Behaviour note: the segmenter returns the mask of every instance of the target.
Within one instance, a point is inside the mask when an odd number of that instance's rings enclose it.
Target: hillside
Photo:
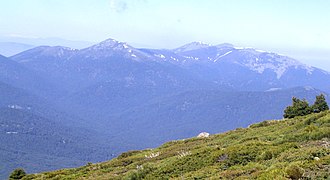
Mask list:
[[[203,179],[207,178],[214,179],[231,179],[235,178],[242,179],[283,179],[288,178],[297,179],[303,177],[309,179],[330,179],[330,111],[320,113],[291,119],[265,121],[251,125],[247,128],[240,128],[224,133],[202,138],[194,138],[169,142],[157,148],[138,151],[130,151],[122,154],[111,161],[95,164],[90,163],[85,166],[73,169],[66,169],[38,174],[27,175],[24,179]]]

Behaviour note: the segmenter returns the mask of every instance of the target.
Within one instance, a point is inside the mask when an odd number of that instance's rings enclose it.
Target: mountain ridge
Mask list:
[[[11,57],[15,61],[24,63],[28,67],[35,69],[33,62],[30,66],[26,59],[55,59],[58,61],[53,66],[75,66],[79,67],[82,61],[101,60],[113,61],[119,59],[127,61],[134,61],[140,64],[161,63],[162,65],[171,64],[188,71],[194,76],[198,76],[206,81],[211,81],[229,85],[237,89],[242,89],[242,86],[246,86],[251,91],[255,85],[260,90],[264,90],[272,88],[281,88],[308,85],[330,92],[330,86],[320,82],[321,81],[330,80],[330,72],[304,64],[292,58],[274,53],[250,48],[240,48],[227,43],[221,45],[215,46],[199,42],[195,42],[181,46],[178,49],[196,45],[196,47],[187,51],[179,51],[167,49],[138,49],[131,46],[126,43],[112,39],[108,39],[99,43],[81,50],[72,50],[64,54],[63,48],[55,47],[48,47],[49,50],[44,50],[52,52],[55,51],[52,56],[38,57],[43,54],[32,55],[28,50]],[[263,82],[258,85],[247,83],[261,78]],[[242,82],[237,83],[232,81],[242,78]],[[62,67],[72,69],[68,71],[78,71],[73,69],[77,67]],[[286,81],[295,82],[292,86]],[[315,76],[322,76],[321,80]],[[89,69],[83,65],[83,69]],[[129,62],[124,63],[129,65]],[[94,71],[89,73],[94,74]]]
[[[294,59],[287,56],[276,54],[278,53],[263,51],[265,50],[260,50],[250,47],[236,47],[229,43],[225,43],[213,46],[213,45],[201,42],[192,42],[179,47],[174,49],[153,49],[161,52],[163,50],[172,52],[178,55],[181,55],[187,59],[191,59],[191,57],[185,56],[181,54],[190,51],[201,50],[211,48],[216,48],[220,50],[222,49],[226,49],[230,50],[221,54],[218,53],[216,57],[212,58],[208,57],[209,60],[214,62],[227,55],[233,52],[231,50],[239,51],[243,51],[244,53],[248,53],[248,55],[254,54],[257,55],[266,54],[269,56],[275,56],[281,59],[287,59],[292,62],[294,62],[293,64],[298,66],[305,66],[307,70],[307,68],[311,68],[311,66],[306,66],[305,64],[301,63]],[[50,49],[55,50],[55,47],[61,51],[61,49],[75,51],[79,53],[79,51],[98,50],[126,50],[131,53],[133,51],[139,51],[139,49],[132,46],[124,42],[121,42],[111,38],[110,38],[86,48],[78,50],[62,46],[39,46],[23,52],[18,54],[21,54],[34,49],[36,50],[41,48],[45,50]],[[19,59],[16,54],[11,58],[15,59]],[[167,57],[163,55],[158,55],[163,59]],[[196,46],[191,49],[185,49],[186,48],[192,46]],[[198,57],[192,58],[196,60],[201,59]],[[144,48],[140,50],[153,50],[149,49]],[[179,51],[179,49],[184,49],[184,51]],[[257,58],[255,62],[259,62]],[[131,56],[134,57],[136,56]]]

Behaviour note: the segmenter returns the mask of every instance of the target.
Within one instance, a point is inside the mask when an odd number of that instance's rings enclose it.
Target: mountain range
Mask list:
[[[1,131],[0,140],[3,145],[1,151],[5,154],[0,162],[0,174],[8,173],[17,166],[25,168],[29,172],[37,172],[66,167],[72,167],[86,163],[107,160],[126,150],[154,147],[168,140],[187,138],[204,131],[212,133],[221,132],[238,127],[245,127],[252,123],[267,119],[281,118],[284,108],[290,104],[292,96],[306,98],[311,104],[317,94],[330,92],[330,72],[303,64],[289,57],[252,48],[242,48],[226,43],[213,46],[202,42],[194,42],[175,49],[139,49],[113,39],[107,40],[83,49],[77,49],[60,46],[39,46],[9,57],[0,56],[0,101]]]

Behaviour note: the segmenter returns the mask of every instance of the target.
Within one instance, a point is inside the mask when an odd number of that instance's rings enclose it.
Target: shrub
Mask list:
[[[261,121],[263,122],[253,124],[248,127],[252,128],[255,128],[268,126],[271,124],[267,121]]]
[[[269,160],[273,158],[273,153],[270,151],[265,151],[258,157],[262,160]]]
[[[305,120],[304,124],[307,125],[309,125],[313,123],[317,120],[317,117],[313,116]]]
[[[137,169],[128,173],[124,178],[126,180],[136,180],[145,179],[147,175],[153,171],[153,167],[151,165],[146,164],[146,165],[142,166],[144,165],[137,166]]]
[[[286,168],[286,172],[289,178],[296,180],[300,179],[301,178],[302,178],[304,171],[305,170],[297,165],[291,165]]]
[[[142,151],[134,150],[132,151],[125,152],[119,155],[118,158],[119,159],[126,158],[132,156],[141,152]]]

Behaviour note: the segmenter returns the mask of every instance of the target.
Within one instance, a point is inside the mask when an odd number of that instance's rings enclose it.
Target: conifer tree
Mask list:
[[[312,108],[310,107],[306,99],[301,100],[295,97],[293,97],[292,100],[292,106],[288,106],[284,111],[284,115],[282,116],[285,118],[294,118],[296,116],[303,116],[311,113],[312,112]]]
[[[294,110],[293,112],[293,107],[291,106],[290,106],[286,107],[286,109],[284,110],[284,114],[283,117],[286,118],[291,118],[295,117]]]
[[[17,169],[16,169],[10,174],[9,179],[9,180],[13,180],[22,179],[26,174],[27,173],[23,170],[25,169],[19,168]]]
[[[316,113],[324,111],[329,110],[329,107],[325,99],[325,98],[324,94],[320,94],[319,96],[316,96],[316,99],[312,107],[313,111],[314,112]]]

